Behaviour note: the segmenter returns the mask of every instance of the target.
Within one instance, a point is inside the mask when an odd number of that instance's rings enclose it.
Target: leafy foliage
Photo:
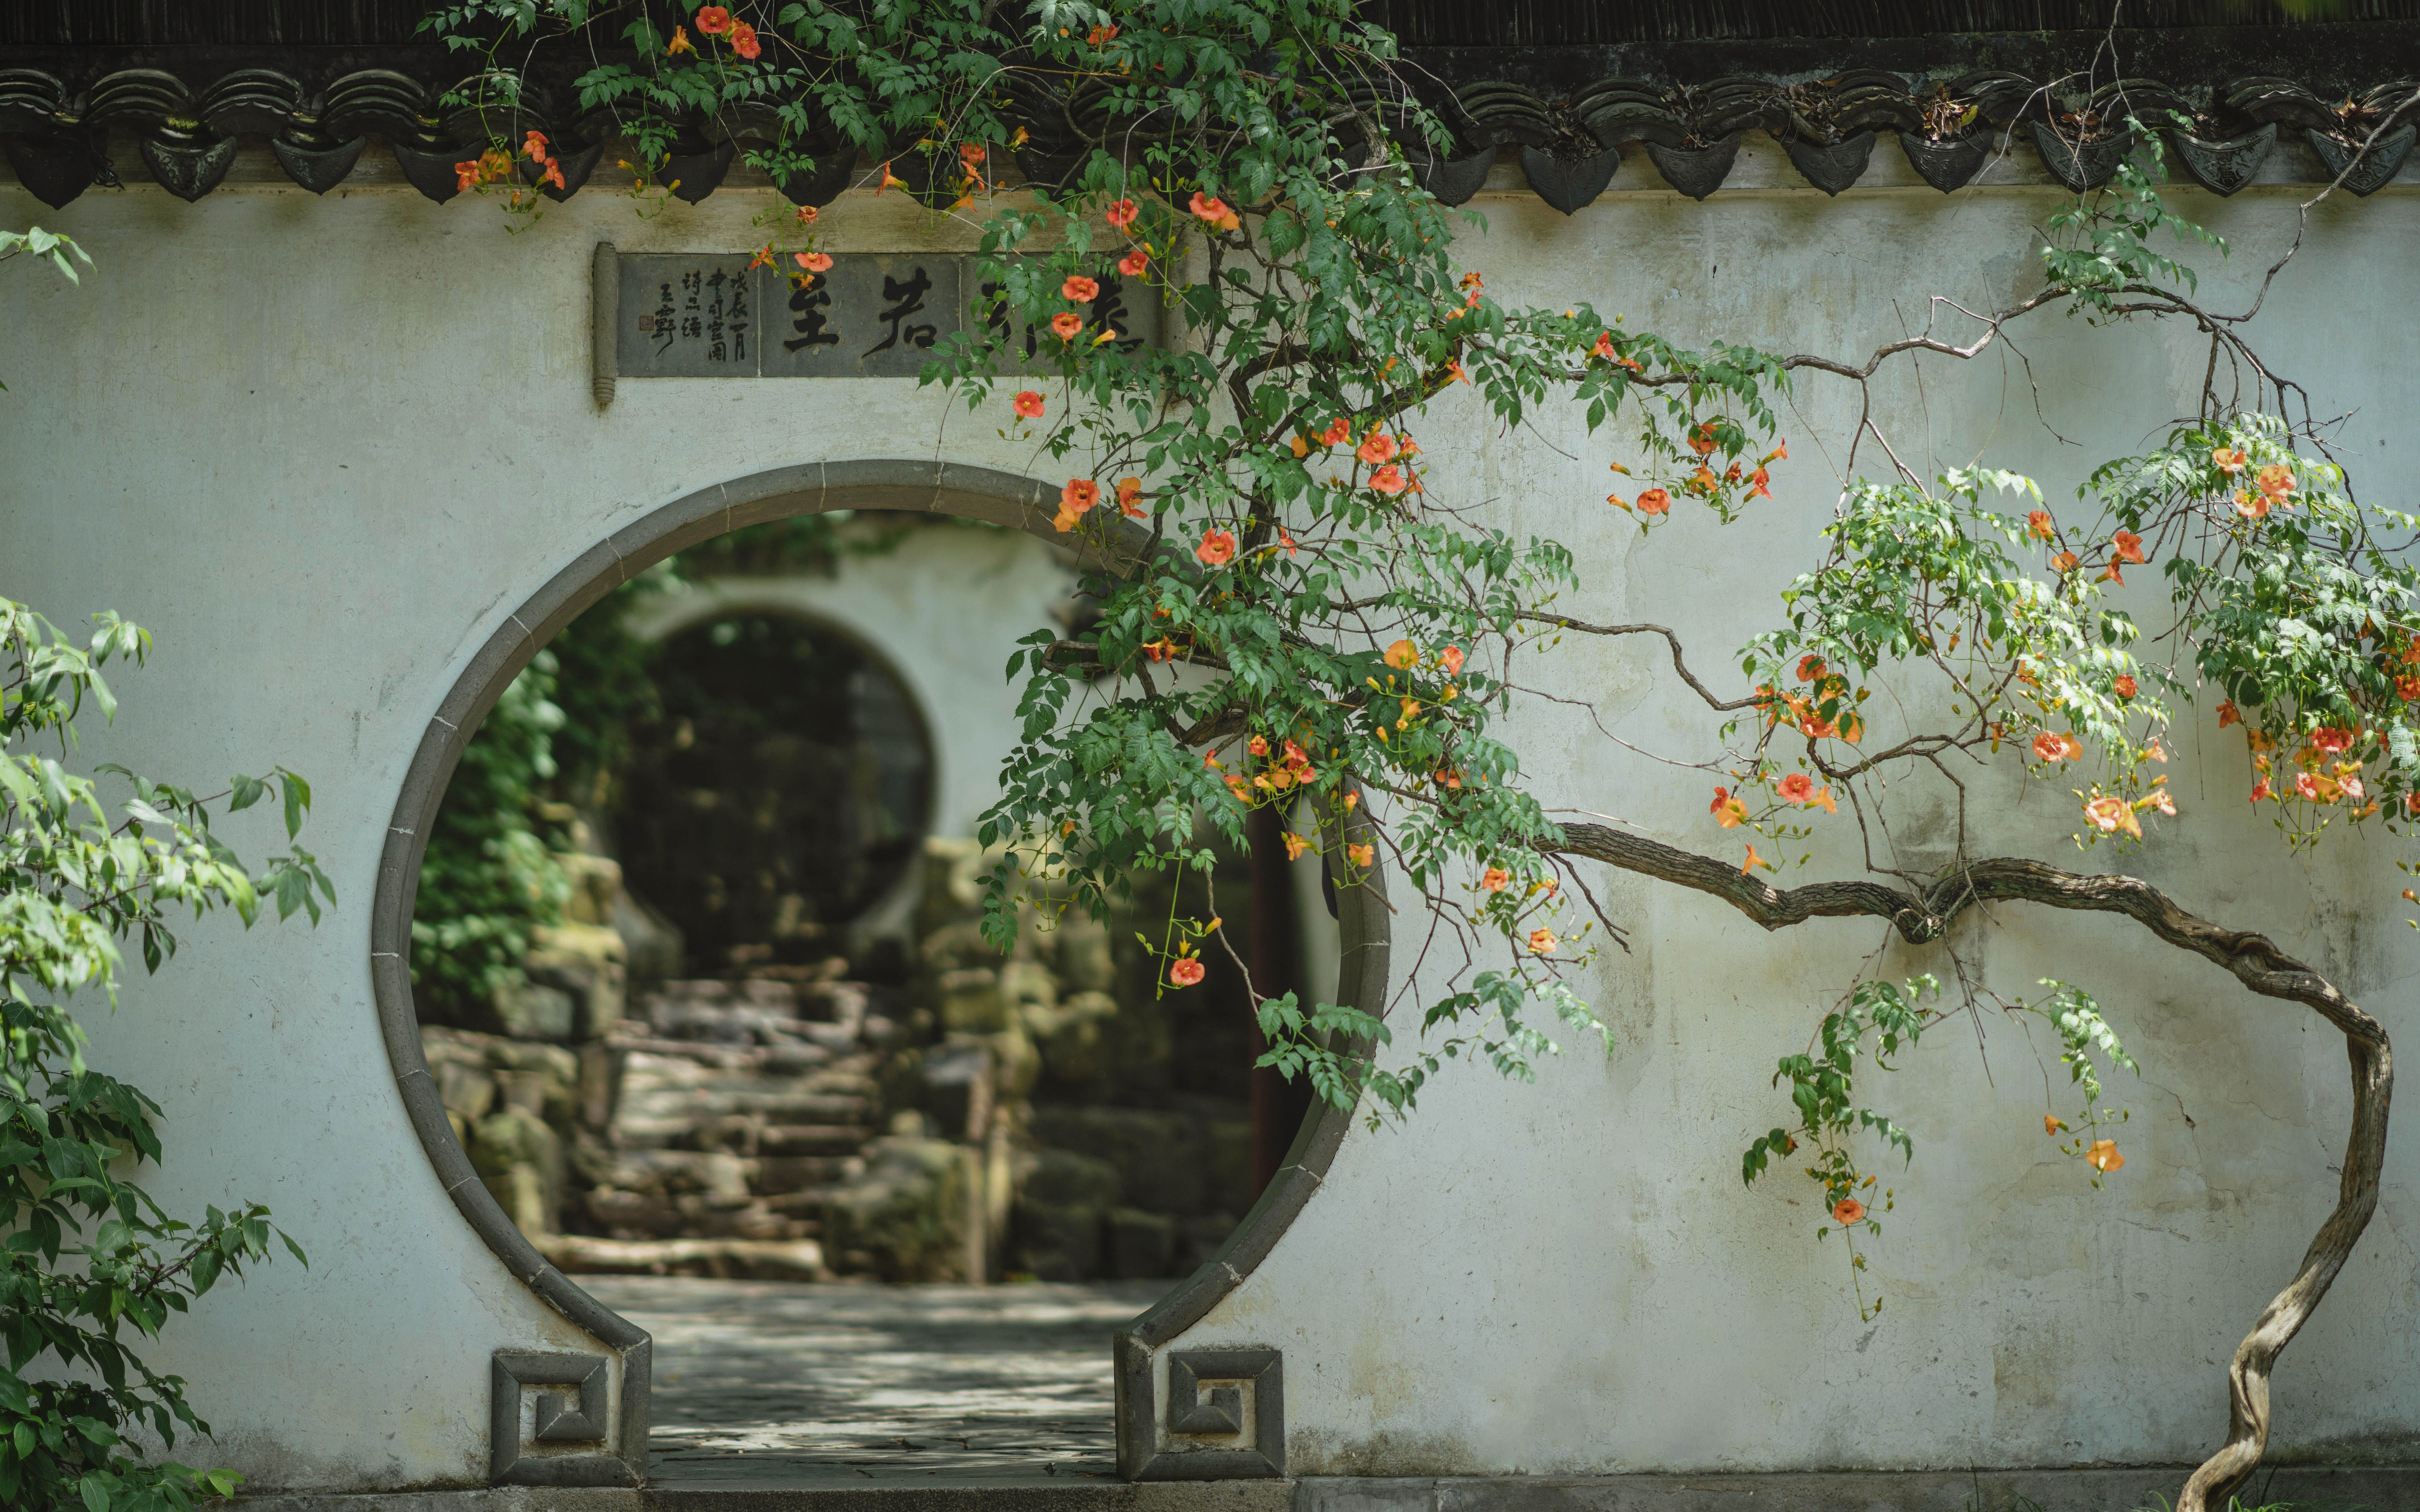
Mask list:
[[[499,992],[520,981],[533,930],[562,922],[571,887],[538,830],[541,785],[558,772],[551,741],[566,720],[550,697],[555,686],[556,654],[549,650],[511,681],[465,750],[430,834],[413,913],[411,974],[423,1016],[437,1022],[476,1022],[479,1011]]]
[[[23,255],[30,255],[50,265],[72,284],[80,283],[77,262],[91,266],[92,260],[83,248],[68,237],[34,226],[23,232],[0,230],[0,263]],[[0,384],[0,392],[5,392],[6,384]]]
[[[121,942],[137,939],[147,972],[176,952],[175,915],[231,908],[248,928],[269,903],[281,919],[302,911],[316,922],[335,890],[310,853],[294,843],[311,802],[308,784],[282,767],[260,779],[239,775],[214,798],[104,764],[130,792],[112,808],[94,780],[69,771],[77,718],[88,710],[109,718],[116,704],[101,670],[110,660],[141,663],[149,638],[113,614],[97,615],[88,643],[79,647],[26,606],[0,599],[0,1320],[8,1351],[0,1377],[0,1501],[13,1506],[183,1510],[196,1498],[231,1496],[240,1476],[148,1459],[128,1433],[143,1429],[172,1449],[180,1431],[209,1431],[188,1404],[183,1379],[152,1371],[134,1350],[220,1280],[267,1259],[273,1232],[299,1260],[303,1257],[256,1202],[194,1221],[170,1217],[131,1176],[163,1155],[150,1097],[85,1063],[85,1036],[67,1005],[78,992],[115,1000]],[[272,796],[280,802],[289,848],[255,874],[212,830],[213,806],[237,812]]]
[[[637,152],[642,176],[655,175],[689,122],[746,107],[774,126],[775,145],[751,149],[751,160],[779,176],[814,172],[821,154],[883,148],[894,125],[938,121],[994,83],[1008,37],[991,25],[986,7],[911,2],[863,8],[809,0],[779,6],[779,23],[710,32],[696,23],[697,4],[660,8],[617,0],[469,0],[434,8],[421,27],[485,64],[472,91],[457,101],[508,114],[522,97],[520,71],[514,64],[535,39],[571,33],[594,46],[593,62],[576,80],[581,108],[612,110]]]
[[[81,282],[76,263],[92,266],[92,258],[70,238],[35,226],[23,232],[0,230],[0,262],[23,254],[49,263],[71,283]]]
[[[1864,1258],[1854,1251],[1854,1233],[1861,1226],[1871,1235],[1882,1230],[1860,1194],[1876,1187],[1879,1178],[1862,1172],[1851,1147],[1856,1135],[1871,1134],[1910,1163],[1914,1153],[1914,1138],[1891,1119],[1857,1103],[1855,1080],[1860,1055],[1869,1057],[1877,1070],[1892,1071],[1891,1059],[1903,1046],[1913,1048],[1936,1011],[1922,1005],[1941,992],[1937,979],[1922,975],[1909,980],[1904,989],[1885,980],[1858,981],[1843,1005],[1825,1016],[1819,1026],[1811,1052],[1783,1057],[1776,1066],[1775,1085],[1786,1082],[1815,1155],[1805,1174],[1823,1188],[1826,1214],[1851,1244],[1853,1273],[1864,1271]],[[1773,1160],[1794,1154],[1799,1142],[1787,1129],[1776,1128],[1752,1142],[1743,1157],[1743,1180],[1752,1184]],[[1859,1286],[1860,1313],[1869,1319],[1882,1308],[1880,1297],[1867,1307]],[[1879,1197],[1883,1211],[1892,1208],[1896,1194],[1885,1188]],[[1831,1230],[1819,1225],[1819,1240]]]
[[[2114,1142],[2098,1137],[2102,1128],[2127,1121],[2128,1112],[2106,1113],[2100,1105],[2102,1089],[2100,1071],[2091,1058],[2096,1049],[2111,1068],[2140,1072],[2090,995],[2069,983],[2046,978],[2039,984],[2052,991],[2039,1003],[2010,1005],[2017,1010],[2042,1019],[2057,1031],[2062,1046],[2059,1060],[2068,1069],[2070,1082],[2084,1098],[2084,1107],[2075,1125],[2045,1113],[2044,1133],[2052,1137],[2070,1133],[2073,1136],[2063,1148],[2063,1153],[2082,1159],[2093,1172],[2092,1186],[2101,1187],[2103,1176],[2125,1164]]]
[[[2195,290],[2199,280],[2193,267],[2158,250],[2162,231],[2176,242],[2225,250],[2222,239],[2173,211],[2157,190],[2164,170],[2163,143],[2137,117],[2128,116],[2126,131],[2140,137],[2139,145],[2105,193],[2063,205],[2047,219],[2053,239],[2040,250],[2050,299],[2064,302],[2071,315],[2104,323],[2133,314],[2119,304],[2124,296]]]

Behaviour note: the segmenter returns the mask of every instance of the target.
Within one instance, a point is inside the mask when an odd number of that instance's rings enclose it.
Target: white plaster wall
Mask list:
[[[381,1487],[484,1479],[487,1357],[495,1347],[572,1342],[566,1325],[509,1280],[444,1197],[405,1124],[375,1028],[365,945],[380,833],[427,717],[504,613],[585,548],[655,506],[717,481],[817,458],[929,455],[1057,476],[1044,459],[910,382],[628,381],[603,412],[587,398],[588,249],[602,237],[632,251],[744,247],[762,196],[731,192],[643,223],[613,196],[584,193],[518,238],[481,202],[230,187],[190,208],[152,190],[92,193],[57,214],[0,189],[0,223],[69,230],[101,260],[81,290],[11,269],[0,332],[0,581],[61,618],[115,606],[159,632],[152,669],[116,679],[127,709],[85,752],[196,782],[282,760],[316,781],[312,843],[337,879],[343,904],[322,928],[201,926],[170,970],[95,1025],[101,1060],[165,1103],[172,1157],[155,1190],[173,1208],[259,1196],[314,1253],[210,1299],[158,1351],[222,1429],[210,1455],[274,1486]],[[2224,1422],[2219,1365],[2325,1211],[2344,1116],[2342,1053],[2329,1034],[2110,924],[2013,913],[1957,944],[1994,987],[2014,994],[2052,969],[2094,986],[2146,1058],[2125,1171],[2097,1196],[2040,1143],[2040,1080],[2017,1036],[1943,1028],[1889,1089],[1921,1148],[1874,1264],[1890,1300],[1876,1324],[1858,1325],[1838,1256],[1787,1182],[1743,1193],[1737,1149],[1783,1113],[1763,1080],[1879,931],[1828,922],[1769,939],[1711,903],[1599,877],[1600,896],[1636,929],[1590,983],[1622,1041],[1612,1060],[1577,1051],[1526,1088],[1460,1070],[1431,1089],[1409,1130],[1350,1138],[1323,1191],[1264,1267],[1187,1341],[1281,1345],[1297,1471],[1535,1471],[2177,1459],[2198,1454]],[[2020,284],[2046,193],[2023,188],[1946,200],[1929,191],[1612,196],[1568,221],[1528,199],[1487,200],[1465,255],[1506,299],[1590,300],[1681,336],[1725,332],[1817,351],[1853,350],[1920,320],[1926,291],[1987,300]],[[1687,519],[1644,545],[1600,502],[1617,446],[1557,419],[1531,436],[1498,438],[1462,394],[1421,429],[1438,487],[1577,548],[1589,591],[1566,609],[1675,624],[1714,671],[1815,538],[1851,409],[1840,393],[1808,384],[1788,420],[1794,459],[1754,526],[1719,535]],[[2289,862],[2242,809],[2236,748],[2180,740],[2186,813],[2136,863],[2221,918],[2257,919],[2343,977],[2399,1033],[2413,952],[2379,846]],[[2004,360],[1892,384],[1885,406],[1951,456],[1978,451],[2068,488],[2080,463],[2149,439],[2200,367],[2196,350],[2050,321],[2024,344],[2067,448],[2041,433],[2021,372]],[[2391,474],[2414,406],[2402,311],[2420,201],[2402,188],[2323,211],[2259,333]],[[2419,1383],[2408,1132],[2370,1238],[2279,1375],[2281,1443],[2304,1449],[2406,1449]],[[1601,741],[1571,711],[1533,703],[1517,725],[1548,799],[1713,846],[1700,790]],[[1603,696],[1623,736],[1652,753],[1695,755],[1709,730],[1642,646],[1566,645],[1554,675]],[[850,199],[825,217],[844,249],[890,251],[967,237],[898,199]],[[2206,286],[2220,299],[2292,227],[2291,201],[2257,189],[2226,204],[2181,196],[2246,245]],[[2063,795],[1985,788],[1994,836],[2051,855],[2071,825]],[[265,818],[230,830],[256,851],[275,839]]]

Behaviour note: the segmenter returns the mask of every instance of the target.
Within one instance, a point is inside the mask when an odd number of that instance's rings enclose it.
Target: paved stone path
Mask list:
[[[1110,1341],[1114,1330],[1156,1301],[1169,1283],[1015,1284],[993,1287],[836,1285],[598,1275],[580,1278],[583,1288],[655,1337],[651,1478],[668,1486],[739,1483],[825,1486],[1111,1477],[1114,1458]]]

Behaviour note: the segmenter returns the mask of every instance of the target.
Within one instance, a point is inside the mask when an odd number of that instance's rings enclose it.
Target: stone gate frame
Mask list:
[[[814,626],[819,633],[838,638],[876,665],[902,691],[930,761],[924,784],[925,820],[929,827],[944,804],[945,767],[950,757],[939,697],[881,640],[873,626],[857,624],[828,609],[801,605],[783,593],[755,591],[745,579],[727,578],[691,586],[702,588],[677,613],[660,619],[638,635],[654,646],[710,622],[716,616],[734,612],[766,614]],[[908,867],[888,889],[864,903],[859,918],[878,918],[891,910],[912,906],[922,887],[921,863]]]
[[[556,634],[609,591],[674,552],[747,526],[806,514],[863,510],[939,513],[1020,530],[1059,547],[1074,547],[1082,565],[1121,572],[1152,548],[1152,534],[1134,521],[1117,519],[1107,540],[1072,539],[1052,528],[1059,490],[1011,472],[930,460],[870,459],[801,464],[718,484],[657,508],[591,547],[511,612],[478,650],[433,715],[405,772],[382,851],[370,917],[369,963],[380,1032],[406,1111],[438,1179],[473,1230],[516,1278],[613,1356],[535,1355],[519,1342],[498,1348],[489,1365],[494,1383],[490,1456],[493,1484],[632,1487],[646,1477],[652,1339],[561,1273],[520,1234],[473,1170],[453,1131],[423,1054],[409,972],[411,922],[426,841],[465,746],[508,684]],[[1213,1381],[1199,1372],[1228,1356],[1169,1359],[1170,1349],[1260,1265],[1323,1182],[1354,1116],[1319,1102],[1300,1129],[1280,1169],[1215,1257],[1117,1335],[1113,1352],[1119,1470],[1126,1479],[1183,1479],[1282,1475],[1285,1464],[1278,1353],[1230,1373],[1254,1381],[1259,1407],[1224,1437],[1198,1400],[1173,1400],[1167,1384]],[[1362,885],[1339,890],[1340,1002],[1377,1015],[1386,1004],[1390,928],[1382,874],[1373,870]],[[619,1362],[612,1412],[599,1412],[603,1371]],[[1367,805],[1353,810],[1346,840],[1368,839]],[[1233,1386],[1202,1385],[1212,1404],[1237,1396]]]

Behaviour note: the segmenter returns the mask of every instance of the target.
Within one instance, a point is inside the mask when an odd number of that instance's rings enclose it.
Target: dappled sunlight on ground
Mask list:
[[[796,1483],[1109,1476],[1114,1461],[1110,1340],[1113,1331],[1157,1300],[1169,1283],[1015,1284],[993,1287],[824,1285],[664,1277],[584,1276],[582,1287],[655,1337],[651,1475],[659,1482],[737,1481]]]

